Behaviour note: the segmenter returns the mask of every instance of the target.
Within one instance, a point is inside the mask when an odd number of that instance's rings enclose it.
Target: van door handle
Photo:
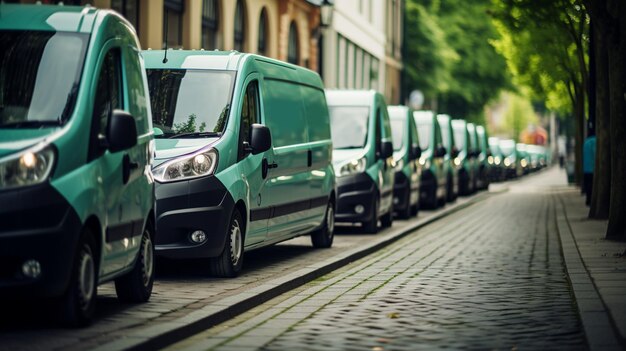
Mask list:
[[[312,165],[312,151],[310,150],[308,150],[307,155],[307,167],[311,167]]]
[[[130,178],[132,171],[138,168],[139,168],[139,164],[136,162],[132,162],[129,155],[127,154],[123,155],[122,168],[123,184],[127,184]]]
[[[274,161],[273,163],[268,165],[268,168],[272,169],[274,168],[278,168],[278,163],[277,165]]]

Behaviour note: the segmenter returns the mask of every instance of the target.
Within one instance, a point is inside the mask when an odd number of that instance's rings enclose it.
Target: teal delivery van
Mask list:
[[[337,179],[337,213],[336,218],[338,222],[361,222],[366,232],[377,233],[379,218],[383,227],[391,227],[393,218],[393,196],[394,178],[392,134],[387,107],[383,96],[375,91],[353,90],[326,90],[331,119],[333,147],[333,162]]]
[[[118,297],[123,301],[138,302],[149,300],[153,283],[154,201],[154,184],[150,169],[154,149],[147,83],[137,38],[131,25],[116,13],[87,7],[0,4],[0,159],[0,295],[29,299],[33,296],[54,298],[64,321],[72,325],[88,324],[94,312],[98,284],[114,280]]]
[[[413,110],[405,106],[389,106],[388,109],[392,130],[395,168],[394,193],[394,210],[400,218],[407,218],[417,214],[419,207],[419,199],[421,168],[418,161],[421,154],[421,149],[419,145],[419,139],[415,123],[413,117]]]
[[[242,269],[244,252],[280,242],[301,235],[310,235],[315,247],[331,247],[333,240],[335,201],[335,177],[331,163],[332,149],[328,109],[321,79],[317,73],[300,67],[260,56],[235,52],[170,50],[166,51],[144,51],[155,131],[156,157],[153,167],[157,205],[157,255],[171,258],[208,258],[207,269],[216,276],[233,277]]]
[[[446,153],[443,160],[444,166],[444,172],[447,178],[446,183],[446,200],[449,202],[455,201],[458,196],[459,190],[459,181],[458,174],[456,171],[456,166],[453,161],[460,151],[457,149],[452,124],[452,120],[450,116],[445,114],[437,114],[437,120],[440,127],[443,145],[446,149]]]
[[[446,169],[444,159],[447,151],[443,144],[441,129],[436,117],[432,111],[415,111],[414,116],[419,136],[419,141],[422,152],[419,162],[422,168],[422,172],[420,188],[420,206],[432,208],[438,207],[446,203],[447,179]]]
[[[474,164],[476,159],[473,156],[473,151],[471,147],[469,134],[466,120],[458,119],[452,121],[455,135],[455,139],[460,152],[455,159],[455,163],[459,179],[459,193],[464,196],[472,194],[475,190],[473,186],[475,183],[474,179],[476,177]]]

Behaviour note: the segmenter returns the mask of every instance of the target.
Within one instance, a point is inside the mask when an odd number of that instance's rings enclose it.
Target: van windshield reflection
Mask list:
[[[205,70],[165,69],[149,69],[147,71],[154,127],[159,129],[163,134],[157,133],[156,138],[196,138],[219,137],[225,129],[229,112],[235,73],[230,71]]]
[[[370,108],[366,106],[329,106],[329,110],[331,123],[331,135],[334,149],[356,149],[364,147],[367,139],[368,125]]]
[[[58,126],[66,122],[73,113],[89,35],[85,34],[47,31],[27,31],[1,30],[0,35],[0,128],[25,128],[34,129]]]

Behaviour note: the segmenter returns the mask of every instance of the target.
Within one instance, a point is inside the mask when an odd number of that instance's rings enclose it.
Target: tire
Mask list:
[[[398,211],[398,218],[403,219],[407,219],[411,217],[412,215],[412,208],[410,203],[411,197],[411,188],[409,183],[408,191],[406,197],[407,197],[406,202],[406,207]]]
[[[118,298],[121,302],[136,303],[145,302],[149,300],[152,292],[155,272],[154,267],[154,255],[153,226],[151,222],[148,222],[142,236],[139,251],[132,271],[125,275],[115,280],[115,287]]]
[[[446,202],[450,202],[454,201],[454,196],[453,189],[454,187],[453,182],[453,178],[449,175],[448,175],[446,184]]]
[[[376,197],[374,201],[372,209],[372,213],[370,219],[364,222],[362,222],[363,228],[363,230],[367,233],[372,234],[376,234],[378,231],[378,213],[379,201],[377,197]]]
[[[381,226],[384,228],[388,228],[392,226],[393,222],[393,211],[391,207],[388,212],[384,215],[381,218]]]
[[[327,207],[323,222],[322,227],[311,234],[312,245],[317,248],[330,248],[332,245],[334,237],[334,225],[335,221],[334,216],[334,204],[331,200],[327,206]]]
[[[218,257],[212,258],[209,261],[210,274],[217,277],[236,277],[241,271],[243,264],[243,253],[244,243],[243,222],[242,217],[238,210],[234,210],[232,214],[223,251]]]
[[[98,270],[98,263],[96,253],[96,245],[93,233],[87,228],[83,228],[75,254],[70,281],[67,289],[61,299],[61,312],[60,316],[63,323],[69,326],[76,327],[81,327],[90,324],[94,315],[97,296]]]
[[[413,216],[417,216],[419,212],[419,201],[418,199],[418,203],[412,206],[411,207],[411,215]]]

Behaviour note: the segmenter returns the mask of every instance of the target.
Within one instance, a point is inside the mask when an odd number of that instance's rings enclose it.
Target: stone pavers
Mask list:
[[[309,237],[297,238],[281,244],[246,254],[243,274],[235,279],[218,279],[207,277],[204,272],[205,263],[201,261],[180,263],[162,262],[152,298],[149,303],[137,305],[122,304],[117,301],[112,284],[100,286],[96,321],[92,326],[82,329],[64,329],[57,326],[49,311],[38,305],[0,305],[0,350],[118,350],[134,348],[153,349],[192,334],[223,320],[228,319],[281,293],[298,286],[381,247],[414,228],[455,210],[477,199],[462,199],[440,211],[422,211],[417,219],[409,221],[396,221],[392,228],[375,235],[362,235],[357,227],[340,229],[332,248],[320,250],[312,248]]]
[[[578,190],[574,188],[559,189],[555,196],[560,210],[557,214],[564,255],[567,263],[567,267],[591,349],[600,350],[617,350],[626,349],[626,242],[609,241],[604,238],[608,222],[587,219],[588,210]]]
[[[506,194],[490,198],[426,227],[388,247],[341,270],[309,284],[300,290],[258,307],[247,314],[174,345],[170,349],[199,350],[241,350],[246,349],[279,350],[295,349],[304,350],[361,350],[478,349],[587,349],[587,344],[561,250],[552,195],[543,189],[536,190],[534,179]]]

